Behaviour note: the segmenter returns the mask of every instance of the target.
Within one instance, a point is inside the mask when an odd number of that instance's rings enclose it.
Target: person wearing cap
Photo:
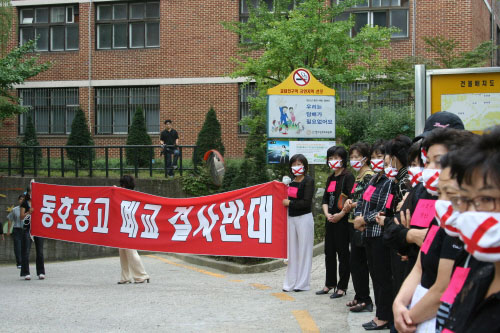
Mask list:
[[[177,168],[177,163],[180,152],[178,147],[179,143],[179,136],[177,131],[172,128],[172,120],[168,119],[164,121],[165,126],[165,130],[160,133],[160,143],[163,147],[163,153],[165,157],[165,161],[168,175],[173,178],[174,172],[173,170]],[[173,163],[172,160],[172,155],[173,157]]]
[[[464,125],[462,121],[456,114],[446,111],[440,111],[433,114],[426,120],[423,133],[417,136],[413,139],[413,143],[425,138],[433,130],[439,128],[451,128],[455,129],[464,130],[465,129]]]

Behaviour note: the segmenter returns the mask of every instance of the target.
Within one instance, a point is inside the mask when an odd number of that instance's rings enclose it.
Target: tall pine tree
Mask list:
[[[71,130],[66,146],[93,146],[94,144],[89,128],[87,124],[85,115],[82,109],[80,107],[76,112],[75,116],[72,123]],[[67,154],[69,159],[76,163],[81,167],[86,167],[89,163],[89,158],[94,161],[95,155],[95,150],[91,148],[66,148]]]
[[[147,131],[145,120],[142,108],[138,107],[135,111],[131,127],[130,127],[128,135],[126,145],[152,145],[152,140]],[[131,165],[135,165],[136,162],[139,167],[144,167],[148,166],[151,161],[150,150],[149,146],[144,148],[126,148],[126,156],[127,164]]]
[[[206,115],[205,121],[201,130],[198,135],[196,143],[196,151],[193,155],[193,163],[199,165],[202,161],[204,155],[208,150],[214,149],[218,151],[224,156],[225,149],[222,141],[221,126],[217,118],[215,111],[212,106]]]
[[[22,146],[26,146],[35,147],[40,146],[39,142],[38,142],[35,128],[30,114],[27,114],[26,121],[25,134],[22,141]],[[25,166],[33,166],[35,162],[37,165],[41,162],[42,154],[41,149],[37,148],[25,148],[24,151],[24,157],[20,156],[20,158],[24,158],[24,162]]]

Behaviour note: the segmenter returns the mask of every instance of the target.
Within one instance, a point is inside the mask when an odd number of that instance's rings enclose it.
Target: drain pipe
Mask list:
[[[88,124],[90,133],[92,133],[91,116],[91,90],[92,82],[91,84],[92,76],[92,36],[91,31],[92,9],[92,0],[89,1],[88,22]]]
[[[412,23],[413,28],[412,31],[412,57],[415,57],[416,55],[416,4],[417,0],[413,0],[413,4]]]

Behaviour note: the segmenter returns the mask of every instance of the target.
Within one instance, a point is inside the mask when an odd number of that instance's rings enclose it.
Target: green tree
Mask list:
[[[138,107],[135,112],[131,126],[128,135],[126,145],[152,145],[152,140],[147,131],[145,120],[142,108]],[[126,148],[126,156],[127,164],[134,165],[137,161],[138,167],[143,167],[148,166],[151,162],[151,150],[148,146],[143,148]]]
[[[11,32],[12,16],[13,10],[8,0],[0,0],[0,101],[0,120],[11,117],[26,111],[26,109],[19,105],[19,99],[16,95],[12,93],[14,85],[23,83],[27,79],[33,77],[46,70],[50,67],[50,63],[38,63],[39,55],[32,55],[35,50],[36,41],[33,40],[8,52],[7,47]]]
[[[355,0],[348,0],[337,3],[323,0],[306,0],[290,11],[291,0],[274,0],[275,8],[271,13],[263,3],[255,8],[249,5],[250,14],[247,22],[226,22],[223,26],[239,35],[241,40],[238,57],[234,59],[237,69],[231,74],[235,77],[247,77],[257,84],[258,96],[250,100],[253,116],[241,121],[251,129],[245,152],[246,159],[251,162],[251,174],[248,178],[254,182],[267,179],[265,160],[266,130],[266,93],[267,89],[280,83],[295,69],[300,67],[309,69],[316,78],[329,87],[339,83],[348,83],[360,77],[380,75],[384,62],[380,56],[381,48],[389,46],[391,34],[396,29],[364,26],[354,37],[350,37],[350,32],[354,25],[354,17],[344,21],[339,19],[346,9],[361,1]],[[339,128],[338,132],[344,133],[345,129]]]
[[[94,144],[83,110],[80,107],[76,112],[75,116],[73,120],[71,128],[71,132],[69,136],[67,141],[66,146],[93,146]],[[80,167],[84,167],[88,166],[89,158],[92,162],[95,158],[95,150],[87,148],[66,148],[68,158]]]
[[[193,156],[193,163],[196,165],[200,165],[202,161],[204,155],[208,150],[214,149],[218,151],[224,156],[225,149],[222,140],[221,126],[217,118],[215,111],[212,106],[208,112],[207,112],[205,120],[201,130],[200,131],[196,143],[197,148]]]
[[[442,36],[436,36],[434,37],[423,37],[426,51],[437,56],[433,58],[417,57],[406,57],[402,59],[395,59],[386,65],[384,70],[385,76],[385,80],[379,80],[379,84],[372,90],[376,92],[391,91],[397,91],[406,96],[407,99],[413,99],[415,79],[414,68],[415,64],[424,64],[429,69],[444,68],[442,69],[480,67],[486,65],[491,58],[492,51],[498,48],[489,41],[482,43],[472,50],[463,52],[459,51],[460,43],[452,38],[449,39]]]
[[[22,140],[21,146],[28,147],[36,147],[40,146],[39,142],[38,142],[35,128],[30,114],[28,114],[26,118],[26,124],[24,136]],[[20,158],[24,158],[24,166],[34,166],[35,162],[38,165],[41,161],[42,156],[42,152],[40,148],[26,148],[22,150],[24,156],[20,155]]]

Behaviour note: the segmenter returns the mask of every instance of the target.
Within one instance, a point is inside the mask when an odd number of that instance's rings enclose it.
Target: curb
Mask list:
[[[229,262],[219,261],[205,256],[186,254],[169,253],[168,255],[182,260],[189,263],[212,268],[229,273],[238,274],[245,274],[266,272],[273,271],[286,266],[286,265],[283,259],[276,259],[265,263],[253,265],[243,265]],[[313,257],[324,253],[324,242],[321,242],[313,247]]]

